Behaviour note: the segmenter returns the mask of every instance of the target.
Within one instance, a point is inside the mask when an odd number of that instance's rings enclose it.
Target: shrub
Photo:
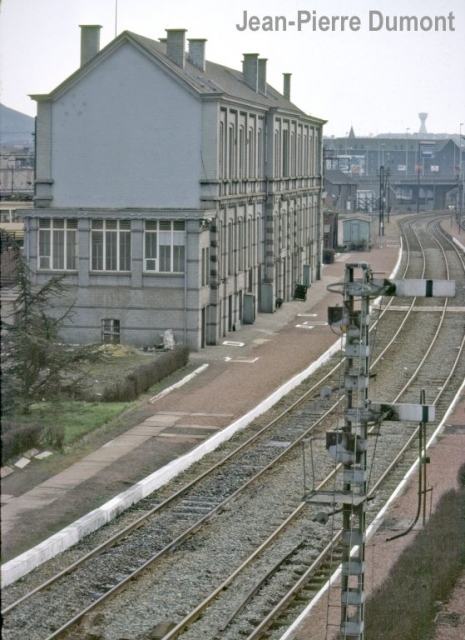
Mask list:
[[[1,441],[2,445],[1,450],[1,457],[2,465],[7,461],[12,458],[19,455],[28,450],[40,446],[43,430],[42,426],[38,424],[20,424],[9,422],[2,422],[1,429],[2,430]]]
[[[65,439],[65,429],[63,425],[56,425],[45,427],[43,433],[42,442],[50,447],[62,452]]]
[[[349,250],[354,251],[366,251],[369,247],[367,240],[362,238],[358,240],[349,242],[348,245]]]
[[[105,402],[123,402],[135,400],[139,395],[175,371],[185,366],[188,362],[189,351],[187,347],[182,345],[176,345],[174,349],[160,354],[149,363],[140,365],[133,369],[124,380],[113,383],[105,388],[99,400]]]
[[[106,387],[99,398],[100,402],[129,402],[135,400],[137,397],[134,382],[127,377],[123,380],[112,383]]]

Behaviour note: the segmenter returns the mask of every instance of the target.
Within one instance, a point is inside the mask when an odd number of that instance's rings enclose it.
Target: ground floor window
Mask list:
[[[95,271],[131,271],[131,241],[130,220],[92,220],[91,227],[91,269]]]
[[[120,344],[120,321],[117,319],[102,319],[101,324],[102,342],[107,343]]]
[[[39,269],[64,270],[77,270],[77,219],[39,219],[38,246],[38,255]]]
[[[185,268],[185,225],[184,221],[146,221],[144,233],[144,271],[175,272],[184,272]]]

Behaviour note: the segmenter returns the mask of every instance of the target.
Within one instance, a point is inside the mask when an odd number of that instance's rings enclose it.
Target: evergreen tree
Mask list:
[[[15,247],[17,270],[16,286],[18,296],[14,304],[14,312],[8,322],[1,321],[2,363],[2,413],[28,413],[31,405],[42,400],[56,401],[63,397],[78,397],[87,374],[84,364],[102,359],[102,354],[98,345],[68,345],[59,340],[59,331],[64,322],[72,313],[72,304],[61,314],[52,314],[54,303],[66,297],[66,288],[63,282],[63,276],[54,276],[40,287],[33,285],[31,273],[18,247]]]

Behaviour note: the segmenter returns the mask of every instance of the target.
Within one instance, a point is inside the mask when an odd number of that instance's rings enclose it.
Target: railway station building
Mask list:
[[[57,304],[57,314],[73,300],[73,313],[64,326],[63,339],[72,342],[119,342],[140,347],[153,346],[167,328],[173,330],[175,341],[187,344],[193,352],[221,342],[244,323],[253,323],[258,313],[275,313],[277,302],[292,300],[297,286],[307,286],[320,277],[322,242],[322,160],[323,120],[306,114],[291,102],[290,74],[284,74],[282,94],[267,83],[267,60],[254,53],[244,53],[241,72],[206,60],[206,40],[187,39],[185,29],[167,29],[166,38],[154,40],[126,31],[100,50],[100,26],[81,26],[81,67],[48,95],[32,95],[37,102],[35,195],[33,208],[25,211],[25,254],[36,282],[41,285],[54,275],[63,274],[68,298]]]

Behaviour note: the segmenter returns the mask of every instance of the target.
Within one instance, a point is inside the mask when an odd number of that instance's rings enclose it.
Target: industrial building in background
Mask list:
[[[57,274],[63,274],[70,301],[75,300],[72,320],[64,327],[63,338],[73,342],[120,342],[137,346],[152,346],[166,329],[172,329],[176,340],[195,350],[218,343],[243,323],[253,323],[258,312],[270,313],[320,278],[322,238],[322,162],[323,120],[307,115],[291,102],[290,74],[285,73],[283,94],[271,87],[266,80],[267,60],[254,53],[244,54],[242,72],[206,60],[204,39],[190,39],[187,52],[185,29],[168,29],[166,39],[152,40],[126,30],[100,51],[100,26],[81,26],[81,67],[50,94],[32,96],[38,103],[36,139],[36,173],[34,207],[25,212],[25,253],[38,285]]]
[[[427,133],[425,122],[428,114],[419,112],[420,124],[419,131],[411,134],[409,128],[403,133],[391,133],[374,136],[357,136],[352,127],[345,137],[333,137],[324,139],[325,175],[329,178],[325,188],[328,194],[327,204],[332,205],[344,213],[358,212],[371,213],[379,209],[380,173],[389,174],[390,187],[385,195],[394,210],[407,213],[428,210],[446,209],[450,206],[457,208],[460,194],[463,189],[464,153],[461,132],[457,135]],[[349,189],[348,185],[355,185],[356,195]],[[339,174],[337,181],[332,178]],[[340,188],[343,183],[345,191]]]

